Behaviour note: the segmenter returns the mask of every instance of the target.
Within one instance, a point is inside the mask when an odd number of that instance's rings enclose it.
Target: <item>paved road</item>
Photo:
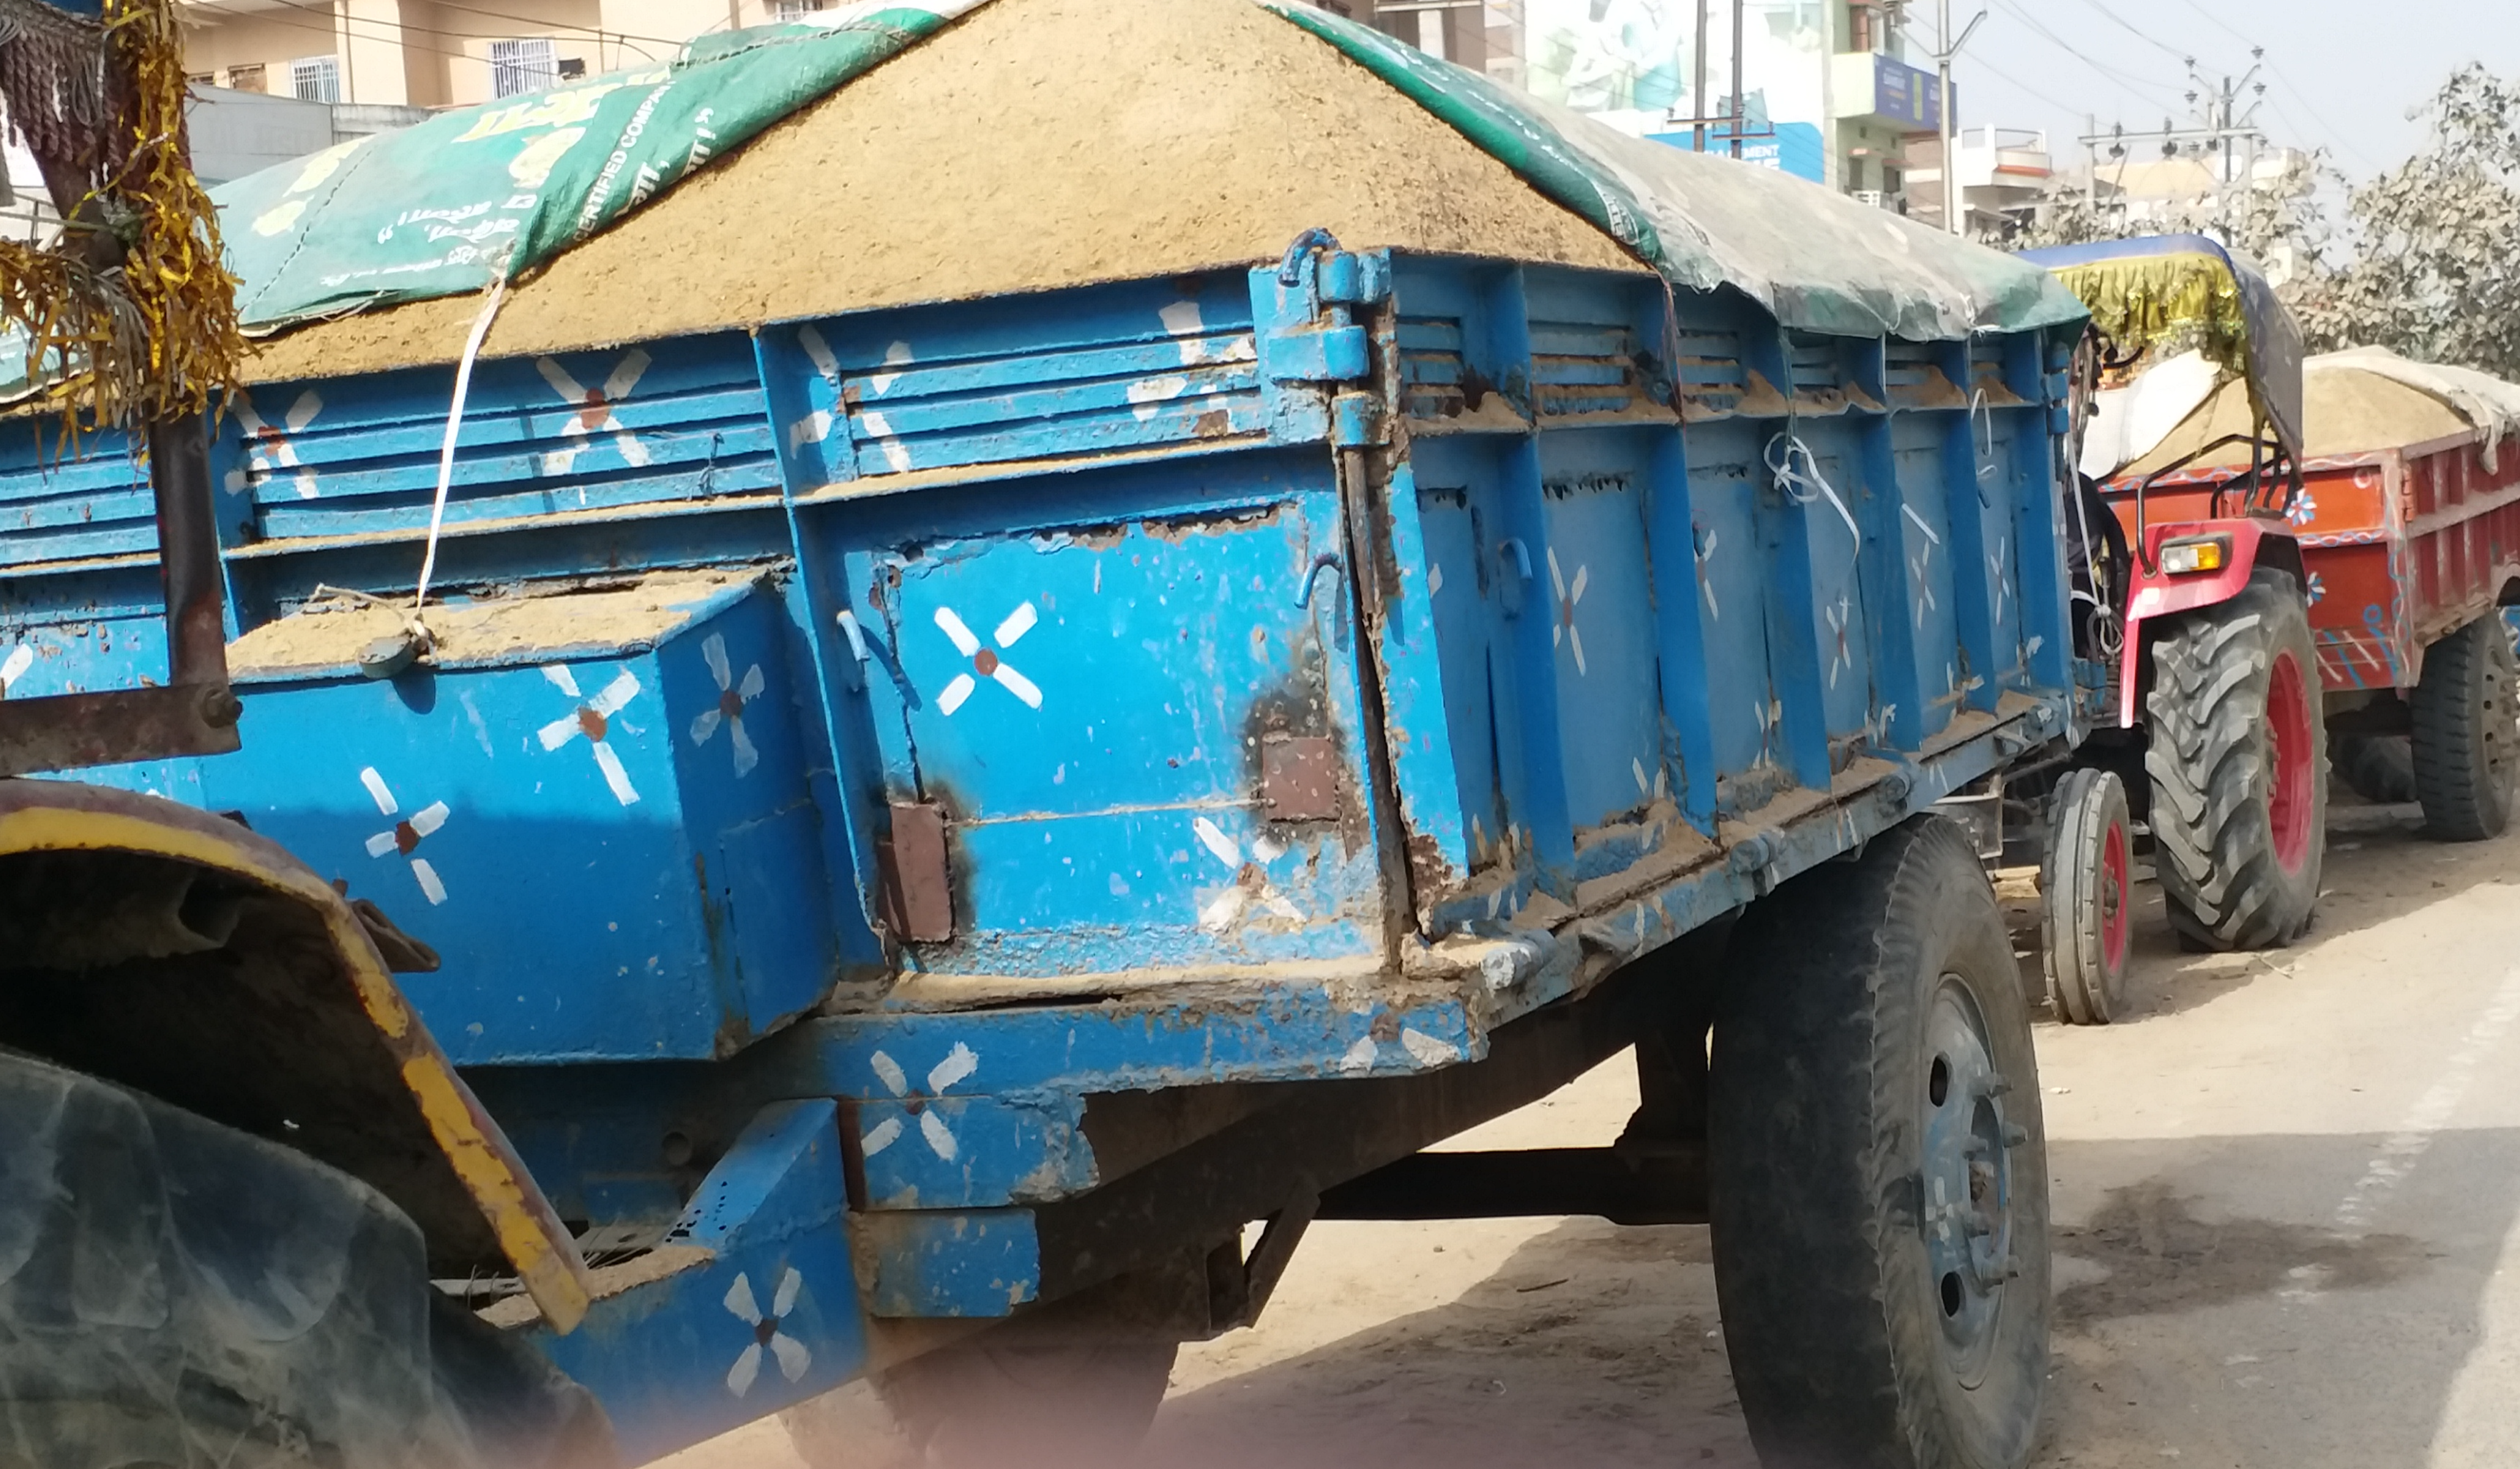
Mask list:
[[[2040,1028],[2058,1232],[2058,1332],[2043,1465],[2314,1469],[2512,1464],[2520,1442],[2520,838],[2458,848],[2424,842],[2401,815],[2340,812],[2319,931],[2300,948],[2263,957],[2179,955],[2151,900],[2140,931],[2136,1016],[2107,1029]],[[1482,1469],[1536,1465],[1753,1465],[1724,1362],[1703,1228],[1628,1229],[1578,1221],[1319,1225],[1260,1328],[1188,1350],[1142,1464],[1151,1469]],[[1462,1144],[1501,1146],[1608,1142],[1635,1102],[1632,1078],[1616,1063]],[[796,1462],[775,1427],[763,1426],[697,1451],[685,1469],[788,1469]]]

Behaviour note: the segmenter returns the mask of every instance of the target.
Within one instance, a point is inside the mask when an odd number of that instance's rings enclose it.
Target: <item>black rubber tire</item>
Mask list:
[[[2426,648],[2421,674],[2410,702],[2414,719],[2411,740],[2414,787],[2425,814],[2427,833],[2445,841],[2475,841],[2497,836],[2508,826],[2520,774],[2520,715],[2515,715],[2515,659],[2504,621],[2498,611],[2477,619]]]
[[[295,1152],[121,1088],[14,1052],[0,1051],[0,1469],[118,1469],[143,1464],[178,1469],[268,1469],[327,1462],[368,1469],[486,1469],[516,1465],[595,1465],[615,1459],[600,1408],[534,1353],[450,1304],[428,1282],[423,1238],[408,1217],[369,1186]]]
[[[2133,841],[2124,782],[2112,772],[2083,766],[2065,773],[2050,801],[2047,849],[2041,876],[2043,957],[2048,998],[2060,1020],[2079,1025],[2108,1024],[2126,1011],[2126,978],[2132,962],[2127,921],[2133,899]]]
[[[1178,1344],[1151,1340],[1000,1346],[977,1342],[946,1348],[913,1358],[877,1382],[878,1391],[928,1469],[1107,1469],[1129,1462],[1153,1422],[1178,1354]],[[790,1440],[813,1469],[836,1469],[859,1461],[851,1445],[809,1442],[789,1417]]]
[[[2006,927],[1967,838],[1952,822],[1929,814],[1874,839],[1858,861],[1823,865],[1750,907],[1733,935],[1713,1040],[1710,1106],[1710,1198],[1714,1274],[1735,1389],[1765,1469],[2018,1469],[2033,1449],[2048,1368],[2049,1309],[2047,1162],[2029,1018]],[[1928,1131],[1952,1100],[1931,1091],[1949,1073],[1931,1037],[1948,1005],[1974,1006],[1994,1080],[1958,1105],[1996,1118],[2009,1179],[2009,1251],[2019,1273],[1982,1288],[1991,1314],[1975,1363],[1956,1362],[1927,1236],[1955,1227],[1928,1180]]]
[[[2409,736],[2403,734],[2341,734],[2331,736],[2330,752],[2333,770],[2350,789],[2366,801],[2386,805],[2408,804],[2418,799]]]
[[[2316,654],[2302,593],[2289,573],[2261,566],[2232,600],[2178,617],[2150,641],[2154,677],[2146,704],[2154,868],[2174,928],[2211,951],[2288,945],[2308,930],[2317,907],[2325,846],[2326,744]],[[2290,660],[2301,720],[2289,758],[2310,762],[2295,794],[2294,820],[2307,822],[2299,865],[2287,870],[2274,852],[2277,776],[2271,691],[2278,660]]]

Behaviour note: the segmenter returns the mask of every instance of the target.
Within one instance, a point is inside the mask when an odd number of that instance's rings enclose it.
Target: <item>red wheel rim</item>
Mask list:
[[[2112,821],[2105,834],[2101,851],[2100,918],[2101,945],[2105,970],[2113,974],[2125,964],[2130,943],[2131,927],[2128,902],[2129,841],[2125,823]]]
[[[2313,737],[2309,698],[2301,668],[2290,650],[2276,652],[2270,676],[2268,726],[2272,774],[2270,795],[2270,819],[2274,858],[2287,874],[2302,870],[2311,847],[2311,823],[2314,805]]]

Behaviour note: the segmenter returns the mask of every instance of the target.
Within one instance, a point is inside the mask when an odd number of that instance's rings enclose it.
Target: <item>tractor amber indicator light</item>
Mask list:
[[[2218,536],[2164,544],[2160,556],[2160,564],[2164,574],[2178,576],[2220,570],[2228,564],[2230,548],[2229,537]]]

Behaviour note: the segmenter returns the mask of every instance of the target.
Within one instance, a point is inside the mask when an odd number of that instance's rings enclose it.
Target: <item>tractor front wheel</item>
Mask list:
[[[2105,1024],[2123,1013],[2131,949],[2133,881],[2129,812],[2123,783],[2115,773],[2089,767],[2069,771],[2058,784],[2051,804],[2047,853],[2042,872],[2043,950],[2048,992],[2060,1019],[2072,1024]]]
[[[2178,617],[2151,645],[2154,677],[2147,703],[2155,866],[2170,918],[2183,940],[2206,950],[2236,950],[2287,945],[2308,929],[2317,903],[2324,852],[2326,746],[2315,649],[2300,586],[2288,573],[2261,566],[2237,598]]]

